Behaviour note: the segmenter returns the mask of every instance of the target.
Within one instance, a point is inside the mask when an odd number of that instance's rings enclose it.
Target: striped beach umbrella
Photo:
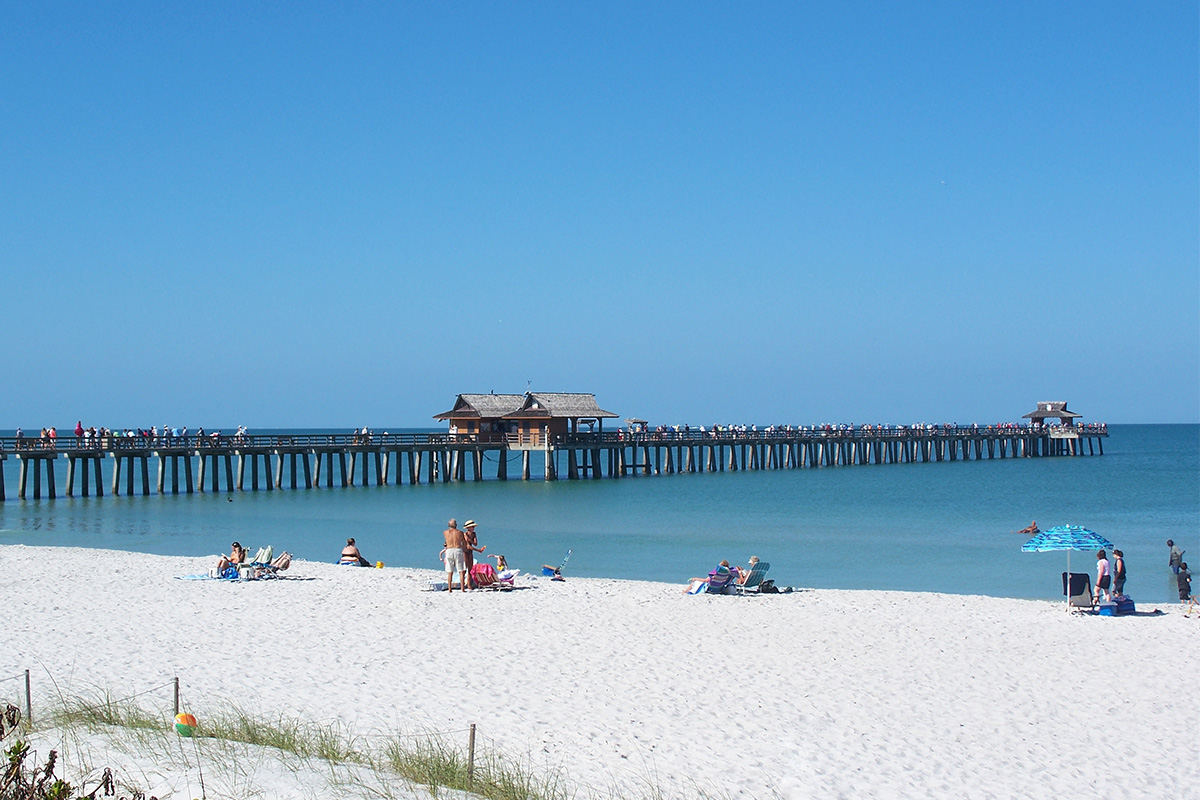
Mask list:
[[[1067,573],[1070,574],[1070,552],[1074,550],[1079,551],[1095,551],[1100,549],[1111,550],[1114,545],[1104,537],[1084,527],[1075,525],[1062,525],[1040,532],[1022,546],[1022,552],[1067,551]],[[1069,608],[1070,599],[1068,596],[1067,600]]]

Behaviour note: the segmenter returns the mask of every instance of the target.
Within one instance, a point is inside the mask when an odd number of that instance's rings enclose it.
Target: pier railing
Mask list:
[[[124,436],[117,435],[90,437],[60,436],[56,438],[24,437],[0,437],[0,452],[34,452],[42,450],[63,453],[117,452],[157,450],[262,449],[289,448],[339,448],[496,443],[505,442],[505,434],[388,433],[384,434],[300,434],[254,435]]]
[[[372,433],[368,434],[312,434],[151,436],[45,437],[0,437],[0,452],[20,452],[93,453],[157,451],[252,450],[287,448],[372,448],[472,445],[522,446],[547,444],[546,437],[512,433]],[[1094,424],[1072,427],[1015,425],[1010,426],[903,428],[859,427],[852,429],[699,430],[630,432],[626,431],[559,434],[548,437],[553,446],[621,445],[666,443],[759,442],[884,439],[903,440],[937,438],[973,438],[981,436],[1059,436],[1072,433],[1083,436],[1107,436],[1107,425]]]
[[[640,445],[672,442],[702,444],[717,442],[764,442],[838,440],[917,440],[933,438],[969,438],[1005,436],[1056,436],[1071,433],[1082,436],[1107,436],[1107,426],[1103,424],[1070,427],[1052,426],[1012,425],[969,427],[949,427],[945,426],[901,428],[863,427],[840,429],[822,429],[726,430],[710,430],[580,433],[554,436],[555,445],[576,446],[597,443],[608,445]]]

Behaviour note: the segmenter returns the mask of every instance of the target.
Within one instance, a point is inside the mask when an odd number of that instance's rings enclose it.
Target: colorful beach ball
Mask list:
[[[192,737],[198,725],[196,717],[188,713],[180,713],[175,716],[174,721],[175,727],[179,734],[185,737]]]

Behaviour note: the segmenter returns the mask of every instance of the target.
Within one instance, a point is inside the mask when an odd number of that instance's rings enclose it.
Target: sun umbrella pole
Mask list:
[[[1069,613],[1071,609],[1070,603],[1071,599],[1070,592],[1070,578],[1071,574],[1070,569],[1070,556],[1071,550],[1067,549],[1067,577],[1066,586],[1067,604],[1066,609]]]

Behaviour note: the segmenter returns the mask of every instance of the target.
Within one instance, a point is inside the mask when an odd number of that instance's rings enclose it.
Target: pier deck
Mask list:
[[[768,470],[1034,457],[1103,455],[1104,424],[1068,427],[1015,425],[975,427],[744,430],[577,433],[530,439],[511,434],[313,434],[180,437],[0,438],[0,500],[6,499],[3,461],[13,457],[19,464],[17,499],[58,497],[55,463],[67,459],[63,494],[102,497],[106,484],[113,495],[156,494],[290,489],[447,482],[509,479],[509,462],[520,459],[520,479],[529,480],[535,475],[533,461],[537,455],[544,480],[575,479],[746,470]]]

